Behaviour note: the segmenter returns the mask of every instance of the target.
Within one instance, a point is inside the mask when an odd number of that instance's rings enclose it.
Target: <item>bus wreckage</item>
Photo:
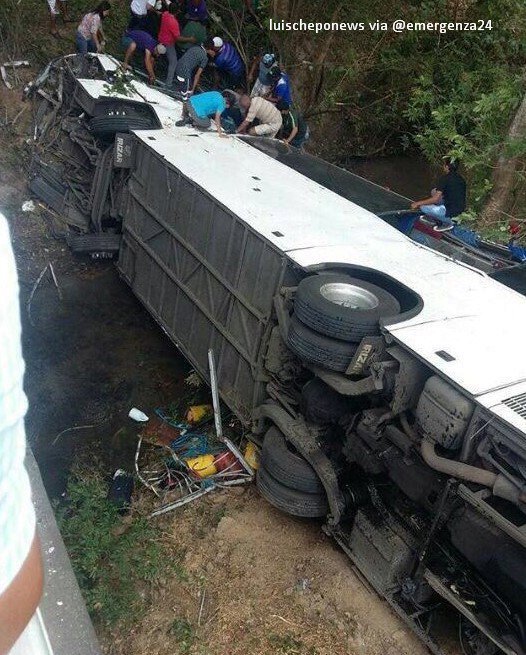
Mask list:
[[[526,649],[526,358],[513,349],[519,325],[526,325],[526,298],[487,275],[466,254],[461,262],[411,240],[378,215],[402,209],[381,194],[381,188],[317,160],[329,183],[323,185],[310,170],[314,158],[292,152],[293,165],[287,164],[287,152],[274,142],[255,138],[219,138],[215,132],[174,126],[181,116],[181,102],[137,80],[123,85],[116,60],[104,55],[56,59],[27,90],[35,103],[34,154],[30,189],[52,208],[73,251],[117,257],[117,271],[197,371],[208,380],[207,351],[214,348],[221,397],[263,447],[256,483],[264,499],[293,516],[325,518],[324,530],[334,538],[366,579],[435,653],[442,653],[436,615],[454,614],[464,653],[525,655]]]

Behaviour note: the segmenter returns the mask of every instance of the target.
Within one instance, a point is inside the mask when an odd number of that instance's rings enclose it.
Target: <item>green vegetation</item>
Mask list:
[[[108,485],[101,476],[95,473],[82,474],[75,472],[69,481],[67,493],[67,504],[57,510],[59,526],[68,550],[76,576],[91,614],[93,618],[110,625],[120,620],[131,621],[139,615],[142,607],[147,603],[146,597],[149,586],[165,578],[176,576],[183,581],[187,576],[178,559],[160,541],[158,528],[144,517],[136,514],[121,517],[114,505],[106,499]]]
[[[195,639],[195,632],[191,623],[185,619],[179,618],[173,619],[173,621],[169,631],[170,635],[174,637],[176,642],[178,651],[181,655],[185,655],[190,652]]]
[[[350,4],[341,0],[327,0],[322,6],[313,0],[264,0],[258,4],[257,18],[249,16],[241,0],[209,0],[212,31],[234,41],[248,65],[255,54],[268,50],[277,52],[293,82],[296,101],[309,118],[313,139],[311,146],[331,161],[344,162],[351,156],[374,156],[420,150],[434,166],[447,154],[461,159],[468,178],[472,217],[479,213],[498,192],[499,198],[492,221],[484,217],[484,226],[498,234],[510,217],[521,218],[526,197],[523,187],[526,156],[526,117],[511,135],[508,131],[526,93],[526,2],[520,0],[358,0]],[[58,42],[47,35],[47,6],[43,0],[5,0],[0,7],[0,47],[11,54],[30,58],[33,63],[42,63],[57,53],[72,50],[74,26],[60,27],[65,37]],[[368,23],[378,21],[390,24],[394,18],[424,22],[491,22],[492,29],[469,31],[405,31],[401,33],[369,29]],[[361,32],[282,32],[269,30],[269,20],[362,21],[367,27]],[[120,37],[127,23],[128,2],[114,2],[112,13],[105,25],[109,52],[121,55]],[[87,0],[68,0],[71,15],[77,18],[93,4]],[[508,176],[498,178],[500,170],[512,160]]]
[[[317,650],[313,647],[305,647],[302,641],[289,634],[282,635],[276,634],[269,634],[268,641],[273,650],[276,654],[291,655],[317,655]]]

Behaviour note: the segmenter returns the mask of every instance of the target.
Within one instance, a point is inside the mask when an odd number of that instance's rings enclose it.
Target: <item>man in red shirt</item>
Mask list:
[[[166,80],[166,85],[170,87],[173,83],[177,61],[176,43],[195,43],[195,37],[189,37],[181,36],[179,23],[176,17],[178,9],[178,3],[172,2],[169,6],[167,11],[162,12],[161,21],[158,37],[158,41],[166,47],[166,55],[168,59],[168,70]]]

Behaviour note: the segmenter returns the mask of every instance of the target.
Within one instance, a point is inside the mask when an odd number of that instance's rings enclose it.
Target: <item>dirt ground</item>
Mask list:
[[[280,513],[260,498],[254,487],[227,490],[204,498],[192,506],[157,520],[163,540],[174,548],[174,557],[180,558],[188,580],[173,579],[153,590],[151,607],[137,624],[124,633],[120,630],[103,634],[107,653],[113,655],[163,655],[174,652],[202,655],[297,653],[308,655],[424,655],[427,651],[374,592],[367,589],[352,570],[348,560],[322,532],[319,524],[295,520]],[[192,627],[183,646],[172,626],[182,620]]]
[[[173,652],[200,655],[295,653],[310,655],[407,655],[427,652],[384,602],[362,584],[346,558],[322,532],[320,524],[293,520],[270,507],[252,487],[220,492],[158,519],[159,538],[181,563],[184,577],[173,576],[155,588],[143,591],[153,600],[139,622],[132,626],[98,630],[105,653],[113,655],[165,655]],[[28,438],[40,465],[49,495],[55,499],[62,494],[71,464],[80,453],[99,460],[109,473],[119,466],[129,467],[135,447],[135,433],[125,430],[127,410],[134,405],[148,412],[178,397],[189,367],[120,279],[112,263],[73,259],[64,243],[53,238],[49,217],[41,208],[25,213],[20,209],[29,196],[27,188],[27,136],[30,125],[30,111],[25,109],[15,123],[0,133],[4,147],[0,156],[0,209],[9,219],[20,278],[27,394],[30,406],[27,422]],[[21,108],[19,93],[2,90],[0,100],[11,120]],[[49,262],[54,266],[62,296],[46,275],[32,298],[29,313],[27,303],[40,272]],[[143,505],[152,501],[143,493]]]

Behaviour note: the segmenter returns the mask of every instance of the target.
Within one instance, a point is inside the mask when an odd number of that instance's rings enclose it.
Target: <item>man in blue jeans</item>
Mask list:
[[[466,205],[466,183],[464,179],[458,172],[458,161],[447,157],[444,161],[444,174],[439,180],[435,189],[433,189],[430,197],[417,201],[411,203],[411,209],[415,210],[418,209],[425,215],[433,219],[438,222],[433,229],[439,232],[444,232],[453,229],[454,225],[453,219],[465,211]]]

